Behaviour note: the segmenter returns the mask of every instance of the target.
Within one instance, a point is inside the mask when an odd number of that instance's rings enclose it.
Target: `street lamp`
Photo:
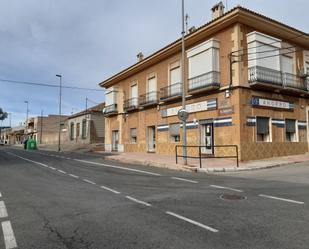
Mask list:
[[[58,152],[62,151],[61,150],[60,146],[61,142],[60,143],[61,137],[61,119],[62,121],[61,116],[61,106],[62,90],[62,75],[57,74],[56,77],[60,78],[59,79],[59,124],[58,141]]]
[[[25,104],[26,102],[26,135],[28,135],[28,122],[29,108],[29,102],[28,101],[24,101]]]
[[[181,73],[182,91],[182,110],[186,110],[186,98],[185,69],[185,21],[184,0],[182,0],[182,37],[181,42],[182,46],[181,53]],[[186,118],[184,118],[182,119],[182,123],[183,139],[182,144],[183,152],[182,150],[183,156],[183,164],[186,165],[187,165],[187,143],[186,124]]]

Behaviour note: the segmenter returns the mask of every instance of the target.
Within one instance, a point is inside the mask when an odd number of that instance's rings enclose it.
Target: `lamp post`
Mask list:
[[[29,102],[28,101],[24,101],[25,104],[26,102],[26,135],[28,135],[28,122],[29,108]]]
[[[185,21],[184,0],[182,0],[182,40],[181,45],[182,43],[181,60],[181,72],[182,92],[182,109],[185,110],[186,106],[186,93],[185,74]],[[183,118],[182,122],[183,140],[182,138],[183,152],[182,150],[183,156],[183,164],[186,165],[187,165],[187,148],[186,125],[186,120],[184,119]]]
[[[59,123],[58,140],[58,152],[62,151],[61,150],[61,122],[62,118],[61,120],[61,107],[62,91],[62,75],[57,74],[56,77],[60,78],[59,79]]]

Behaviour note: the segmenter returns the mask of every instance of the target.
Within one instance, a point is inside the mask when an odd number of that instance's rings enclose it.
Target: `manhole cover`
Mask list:
[[[222,199],[227,200],[242,200],[246,199],[246,197],[241,195],[233,194],[223,194],[219,197]]]

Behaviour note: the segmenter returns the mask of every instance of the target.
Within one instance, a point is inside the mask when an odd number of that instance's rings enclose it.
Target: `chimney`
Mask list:
[[[222,1],[212,7],[211,12],[212,10],[212,20],[216,19],[220,17],[224,14],[224,10],[225,6],[224,5],[222,2]]]
[[[192,32],[196,31],[196,27],[194,26],[193,26],[189,28],[189,33],[193,33]]]
[[[144,58],[144,56],[142,52],[138,53],[137,56],[138,62],[142,61]]]

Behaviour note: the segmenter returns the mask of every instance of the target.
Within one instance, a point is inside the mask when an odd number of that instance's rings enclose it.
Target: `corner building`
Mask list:
[[[213,8],[214,19],[200,28],[191,31],[185,36],[186,58],[184,67],[185,71],[186,108],[189,113],[187,128],[187,145],[203,145],[202,154],[231,155],[231,148],[215,148],[214,145],[238,145],[240,160],[249,160],[304,153],[308,151],[308,137],[309,91],[309,35],[303,32],[242,7],[237,7],[224,14],[222,10],[223,6],[218,5]],[[176,114],[181,107],[182,86],[181,80],[181,40],[178,40],[99,84],[106,89],[105,126],[105,149],[111,151],[140,152],[150,152],[171,155],[175,155],[175,145],[181,145],[182,137],[182,126]],[[189,149],[188,153],[195,153]]]

